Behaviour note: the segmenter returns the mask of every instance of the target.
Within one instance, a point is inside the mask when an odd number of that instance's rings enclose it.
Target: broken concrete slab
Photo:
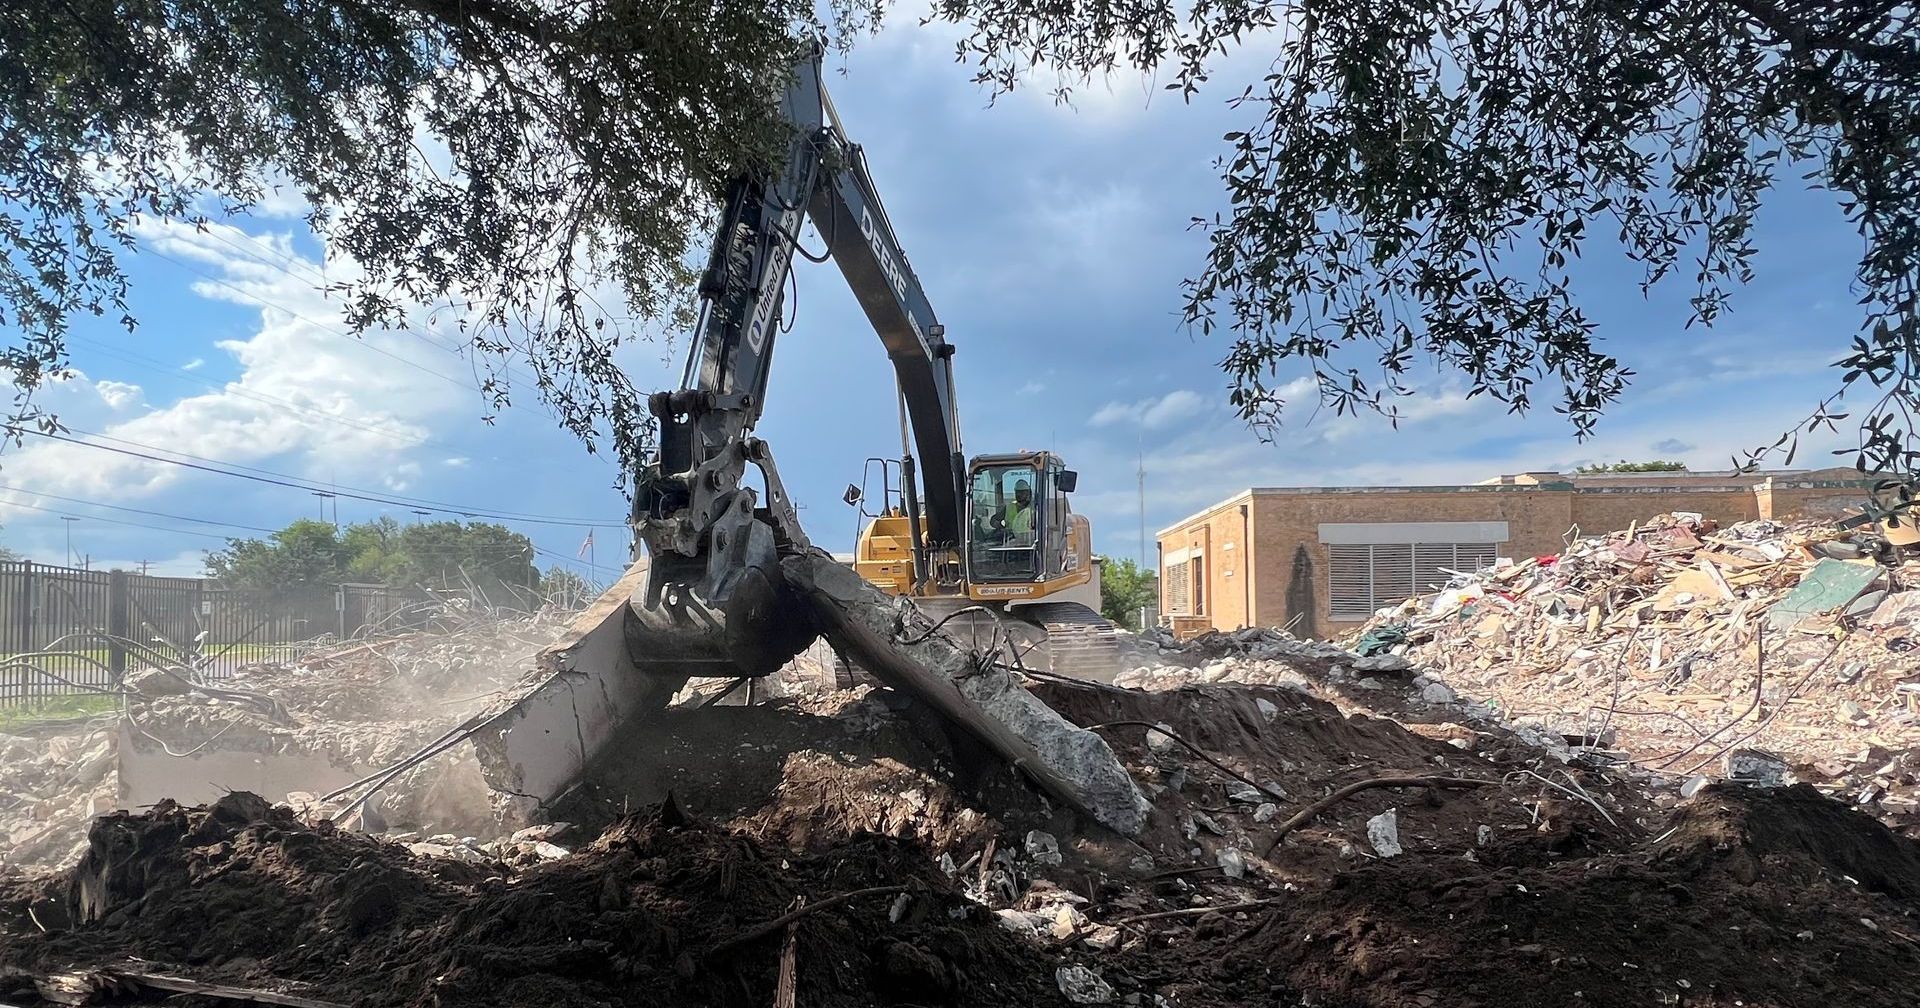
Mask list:
[[[499,704],[472,736],[472,744],[489,786],[494,790],[500,818],[508,826],[530,823],[540,809],[571,788],[618,731],[634,729],[646,715],[662,708],[685,681],[645,673],[631,660],[625,639],[628,602],[647,582],[651,562],[643,558],[569,623],[564,633],[536,656],[536,671],[510,699]]]
[[[1131,835],[1141,830],[1151,806],[1105,740],[1092,731],[1077,727],[1025,690],[1016,676],[936,630],[907,603],[887,595],[824,553],[807,553],[783,559],[782,570],[835,645],[845,650],[861,667],[896,689],[909,693],[973,735],[1024,772],[1045,791],[1120,833]]]

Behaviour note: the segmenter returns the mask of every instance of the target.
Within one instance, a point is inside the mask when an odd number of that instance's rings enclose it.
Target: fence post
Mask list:
[[[110,637],[108,644],[109,666],[115,687],[124,681],[127,662],[127,653],[123,641],[130,637],[130,579],[127,571],[115,569],[109,573],[109,584],[107,630]]]
[[[23,652],[37,650],[39,646],[34,634],[34,591],[33,564],[25,561],[21,567],[21,580],[16,609],[19,636],[12,644],[12,650]]]

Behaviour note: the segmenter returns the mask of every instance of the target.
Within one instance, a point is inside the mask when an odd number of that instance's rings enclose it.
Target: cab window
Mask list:
[[[1039,570],[1037,544],[1043,518],[1040,503],[1041,479],[1031,465],[1013,464],[983,467],[973,474],[969,494],[969,561],[974,580],[1032,581]]]

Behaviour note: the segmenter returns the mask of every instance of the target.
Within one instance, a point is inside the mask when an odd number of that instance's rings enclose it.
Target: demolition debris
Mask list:
[[[402,1006],[1099,1004],[1191,1008],[1268,1003],[1332,1006],[1639,1004],[1911,1004],[1920,847],[1865,810],[1899,826],[1907,736],[1903,622],[1874,623],[1876,611],[1907,607],[1907,564],[1852,557],[1813,527],[1711,526],[1674,515],[1470,578],[1377,619],[1350,649],[1256,629],[1180,643],[1152,634],[1123,641],[1131,665],[1115,685],[1033,678],[1026,689],[1074,731],[1097,734],[1145,804],[1130,838],[1051,794],[906,692],[803,669],[747,703],[706,704],[715,683],[617,738],[544,824],[508,831],[430,825],[460,758],[423,761],[353,803],[305,789],[106,814],[56,872],[0,876],[0,1003],[21,1004],[179,991],[279,1004]],[[564,619],[542,626],[472,623],[248,674],[227,699],[159,691],[136,714],[172,751],[239,740],[353,754],[354,767],[420,751],[526,675],[528,653]],[[1885,752],[1845,767],[1892,784],[1856,810],[1856,784],[1816,773],[1833,735]],[[1655,708],[1696,726],[1669,738]],[[1820,573],[1825,558],[1867,570]],[[1692,749],[1666,769],[1647,758]]]

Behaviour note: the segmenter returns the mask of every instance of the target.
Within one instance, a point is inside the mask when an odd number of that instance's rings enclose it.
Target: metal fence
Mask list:
[[[128,672],[154,665],[184,663],[191,655],[201,677],[224,680],[245,664],[292,660],[319,641],[359,636],[374,630],[405,629],[425,612],[432,598],[426,593],[365,584],[299,586],[267,592],[236,590],[202,579],[145,576],[124,571],[91,571],[24,562],[0,562],[0,707],[42,703],[56,698],[113,693]]]

